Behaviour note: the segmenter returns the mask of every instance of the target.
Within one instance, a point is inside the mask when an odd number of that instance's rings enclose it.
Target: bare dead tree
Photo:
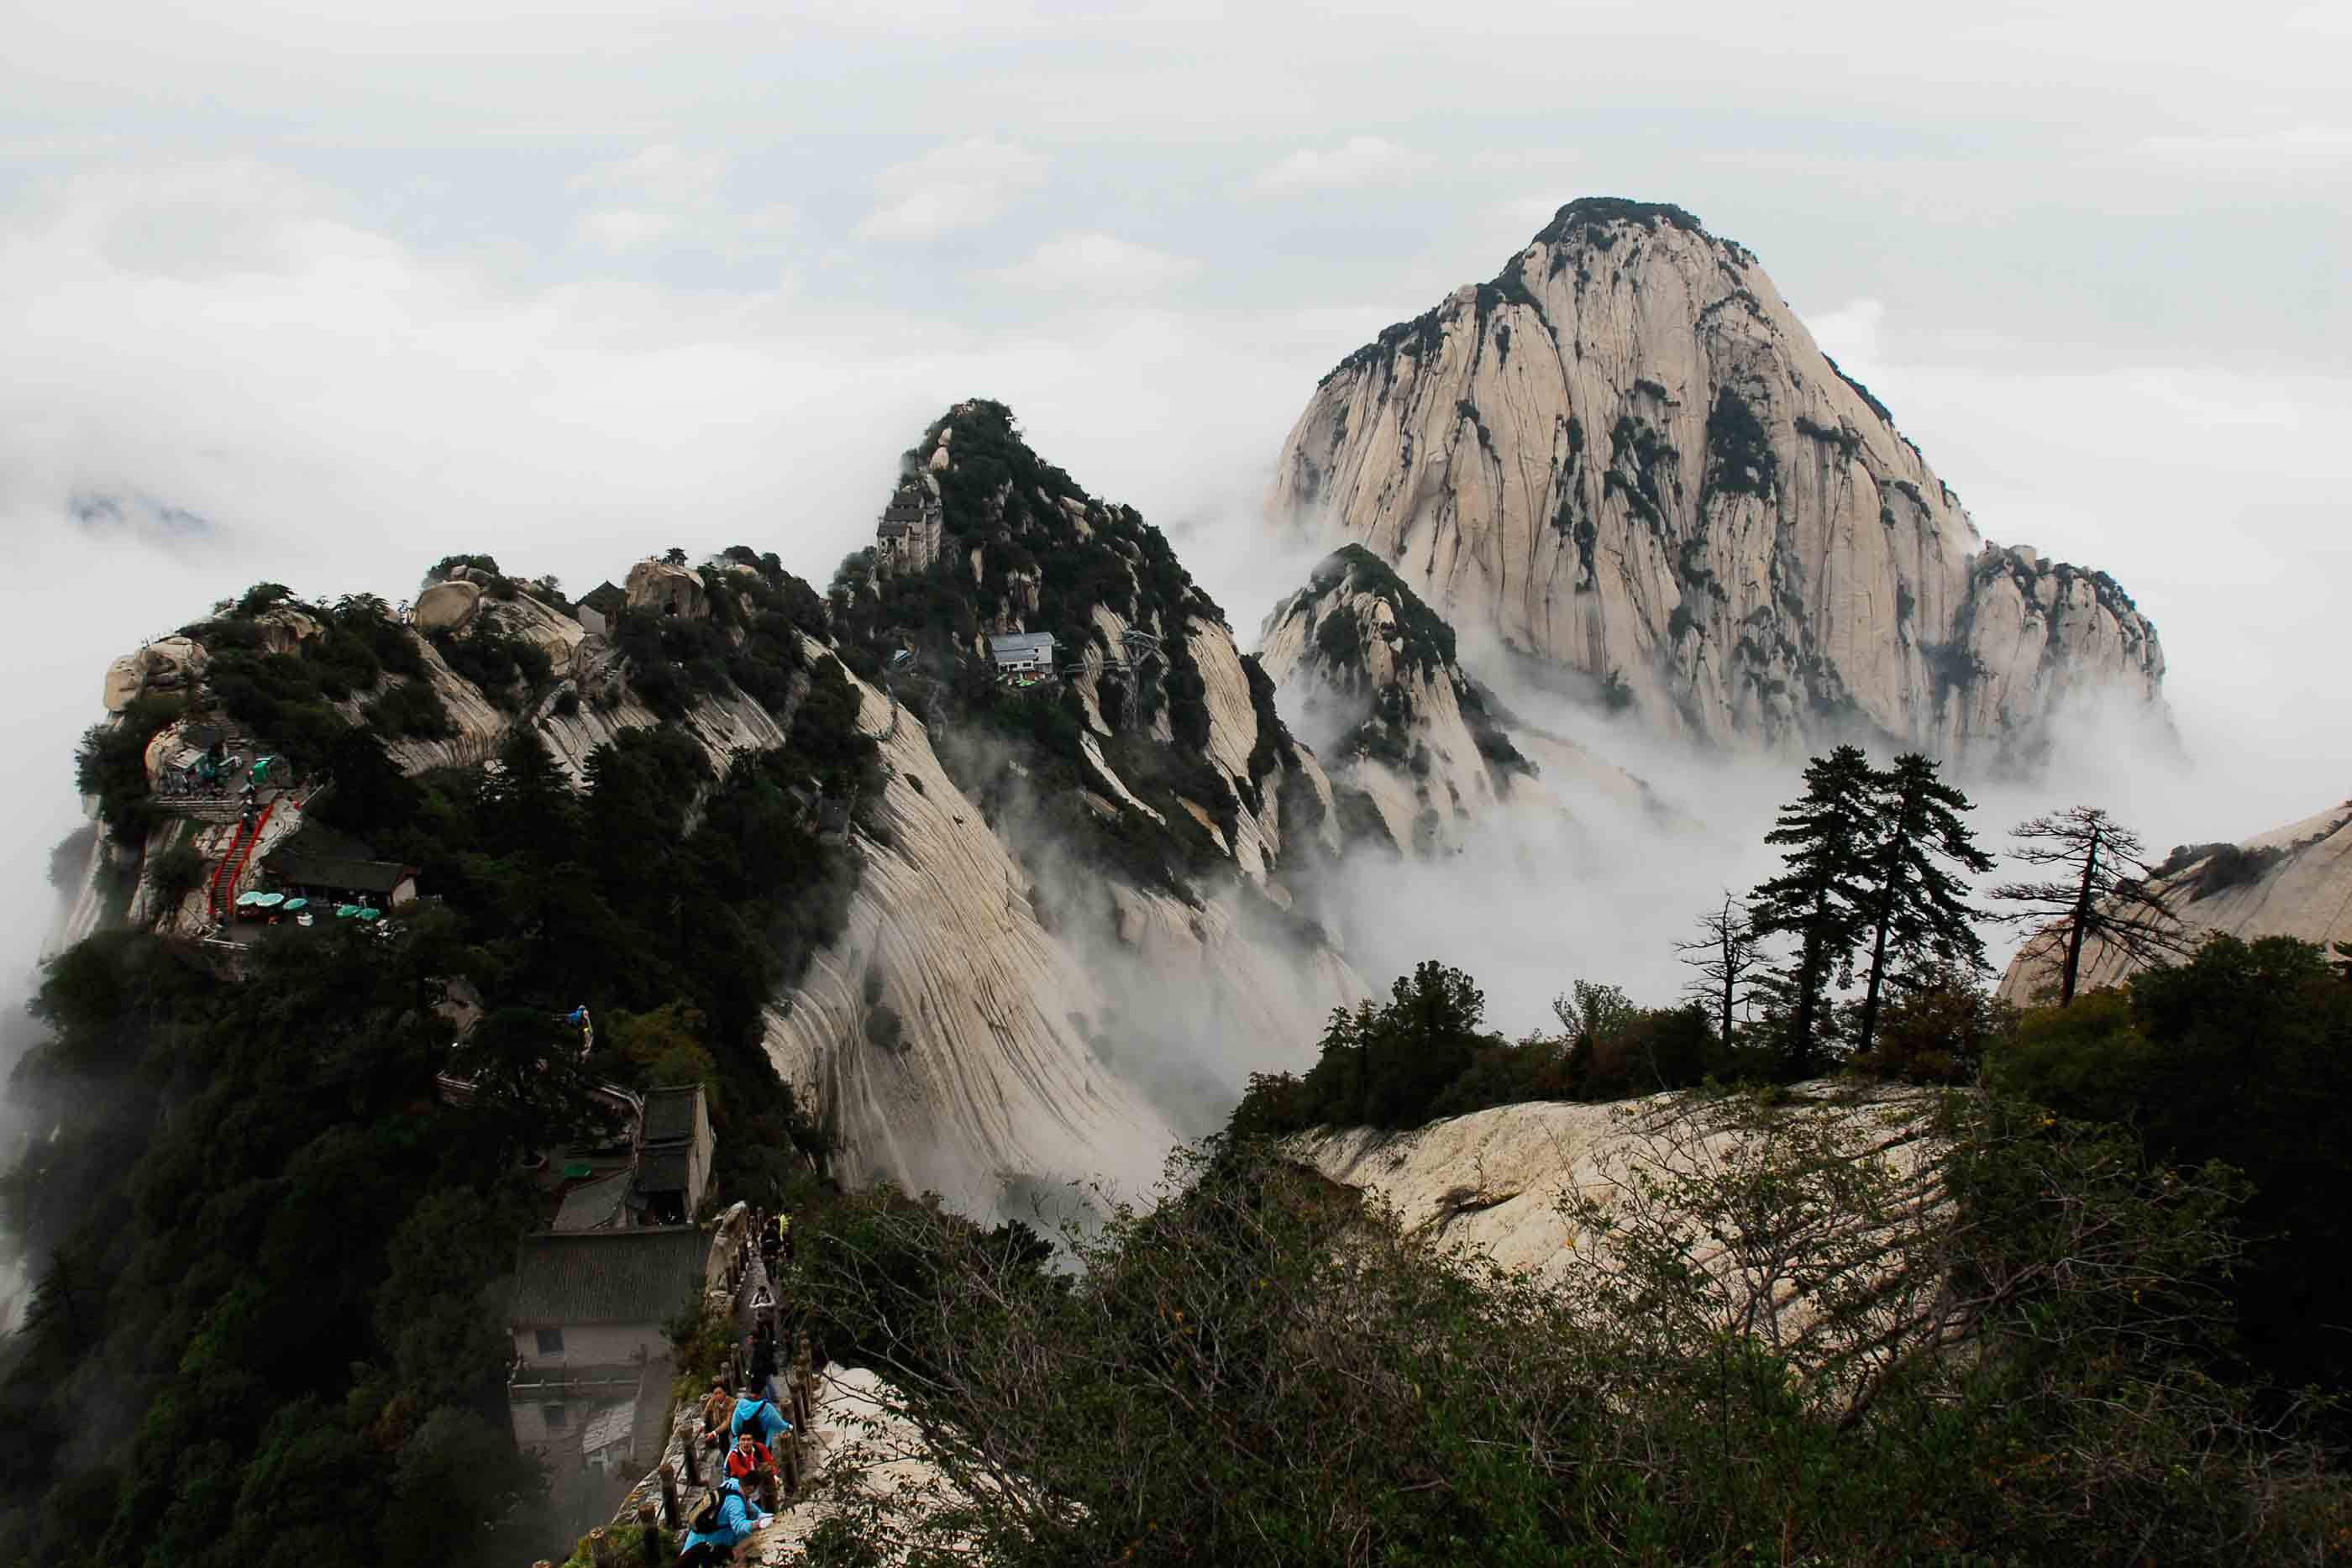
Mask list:
[[[1726,889],[1720,909],[1699,916],[1697,936],[1673,944],[1678,961],[1696,971],[1684,994],[1706,1005],[1716,1017],[1722,1043],[1730,1049],[1737,1013],[1750,995],[1751,977],[1765,966],[1758,935],[1744,902]]]
[[[2034,867],[2066,867],[2063,879],[2007,883],[1990,890],[1990,899],[2020,905],[1990,916],[2000,923],[2036,927],[2022,951],[2040,959],[2057,954],[2060,970],[2059,1002],[2064,1006],[2074,998],[2085,946],[2095,940],[2143,966],[2157,963],[2187,950],[2190,937],[2158,890],[2139,837],[2099,808],[2081,804],[2058,813],[2032,818],[2012,829],[2011,857]]]

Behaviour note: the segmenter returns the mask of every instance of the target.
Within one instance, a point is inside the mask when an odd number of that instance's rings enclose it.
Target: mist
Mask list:
[[[1007,402],[1041,455],[1162,527],[1244,643],[1321,552],[1272,538],[1259,514],[1272,460],[1319,375],[1361,342],[1493,268],[1567,199],[1601,193],[1678,202],[1754,250],[1823,346],[1887,403],[1991,538],[2113,572],[2161,629],[2183,761],[2092,704],[2034,784],[1967,779],[1989,846],[2021,816],[2084,800],[2113,809],[2152,845],[2250,836],[2352,793],[2352,699],[2336,678],[2335,601],[2352,570],[2347,298],[2331,265],[2351,220],[2338,103],[2345,33],[2332,12],[2297,1],[2253,7],[2189,55],[2115,65],[2116,39],[2149,31],[2144,10],[1947,18],[1854,10],[1801,37],[1748,7],[1515,17],[1543,47],[1496,52],[1487,36],[1382,5],[1340,33],[1309,8],[1260,7],[1239,54],[1127,8],[805,7],[650,29],[623,17],[419,14],[391,72],[374,17],[315,6],[222,31],[170,10],[15,17],[0,163],[0,632],[16,758],[1,785],[0,1006],[16,1008],[56,926],[48,852],[82,822],[69,768],[109,661],[264,579],[320,599],[361,590],[403,598],[440,555],[478,551],[582,592],[653,550],[752,545],[818,584],[869,534],[908,443],[959,398]],[[1654,1002],[1680,988],[1669,945],[1703,906],[1769,871],[1760,835],[1801,763],[1692,754],[1474,668],[1528,716],[1642,777],[1692,824],[1669,833],[1570,799],[1572,823],[1475,835],[1446,862],[1351,868],[1352,966],[1372,988],[1429,956],[1476,974],[1503,1028],[1535,1027],[1573,977],[1611,980]],[[1215,1084],[1309,1042],[1245,1040],[1221,1024],[1179,1042]],[[2012,69],[2021,49],[2079,88],[2054,94]],[[580,47],[548,56],[551,22]]]

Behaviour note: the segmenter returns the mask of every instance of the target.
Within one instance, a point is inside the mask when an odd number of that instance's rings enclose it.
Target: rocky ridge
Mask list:
[[[2352,800],[2237,843],[2217,842],[2178,847],[2154,869],[2149,884],[2179,923],[2184,942],[2192,945],[2210,933],[2225,933],[2249,940],[2266,936],[2291,936],[2324,946],[2352,940]],[[2054,942],[2039,936],[2027,938],[2003,972],[1998,990],[2001,998],[2021,1007],[2056,986],[2059,954]],[[2127,954],[2095,940],[2086,944],[2077,981],[2080,991],[2122,983],[2140,966]]]
[[[1557,1287],[1575,1270],[1607,1261],[1616,1239],[1563,1211],[1567,1200],[1589,1199],[1614,1224],[1657,1206],[1644,1187],[1685,1180],[1723,1181],[1782,1132],[1772,1123],[1754,1121],[1735,1103],[1677,1092],[1612,1103],[1527,1101],[1435,1121],[1415,1129],[1328,1128],[1294,1135],[1282,1145],[1286,1158],[1384,1205],[1404,1228],[1487,1256],[1505,1268]],[[1806,1136],[1848,1159],[1876,1162],[1903,1178],[1920,1172],[1937,1146],[1932,1097],[1916,1092],[1812,1083],[1791,1086],[1786,1113],[1809,1119]],[[1852,1263],[1829,1263],[1801,1285],[1790,1281],[1807,1270],[1748,1275],[1721,1233],[1704,1234],[1679,1216],[1685,1257],[1702,1280],[1727,1298],[1752,1291],[1759,1310],[1745,1326],[1803,1357],[1802,1336],[1814,1315],[1813,1298],[1855,1288],[1866,1276],[1839,1272]],[[1853,1222],[1816,1203],[1780,1239],[1798,1247],[1800,1233],[1827,1236]],[[1879,1238],[1895,1247],[1843,1253],[1864,1270],[1900,1273],[1898,1231]],[[1931,1202],[1910,1212],[1924,1221],[1939,1207]],[[1819,1253],[1822,1260],[1841,1256],[1833,1246]]]
[[[1460,664],[1454,629],[1368,549],[1350,544],[1317,565],[1307,586],[1276,607],[1263,629],[1259,658],[1278,686],[1291,695],[1350,811],[1377,821],[1391,845],[1422,854],[1455,846],[1467,831],[1517,814],[1574,815],[1571,802],[1602,793],[1620,805],[1647,805],[1647,786],[1568,740],[1517,723]]]
[[[942,487],[950,547],[931,570],[881,578],[848,562],[829,601],[748,549],[695,569],[649,560],[634,569],[611,640],[592,634],[553,590],[463,565],[425,586],[411,624],[380,622],[385,668],[322,699],[341,719],[374,730],[396,768],[412,776],[478,768],[523,725],[577,782],[600,747],[628,732],[667,727],[688,735],[710,771],[792,742],[813,673],[834,665],[880,759],[879,786],[855,800],[839,831],[856,874],[846,921],[767,1009],[763,1050],[776,1071],[846,1145],[845,1176],[891,1177],[982,1209],[1031,1184],[1103,1175],[1139,1190],[1176,1136],[1207,1130],[1204,1110],[1239,1087],[1205,1083],[1181,1046],[1222,1034],[1277,1053],[1365,989],[1309,910],[1301,878],[1342,845],[1333,787],[1275,713],[1270,682],[1139,516],[1094,500],[1025,448],[997,404],[965,404],[926,434],[924,472]],[[110,725],[147,695],[203,688],[207,668],[242,681],[263,665],[306,679],[348,652],[341,612],[289,604],[198,623],[162,656],[144,649],[108,673]],[[202,890],[172,909],[149,908],[138,859],[104,845],[89,857],[56,941],[61,946],[121,916],[194,936],[210,924]],[[1070,651],[1063,681],[1029,693],[1000,686],[986,661],[990,632],[1051,628]],[[236,832],[230,821],[169,818],[145,841],[146,856],[193,841],[211,866]],[[147,747],[150,779],[182,745],[187,721],[173,720]],[[252,859],[300,824],[291,798]],[[205,650],[205,636],[243,643],[223,665]]]
[[[1983,542],[1965,509],[1877,400],[1823,355],[1750,253],[1674,206],[1591,197],[1570,204],[1489,282],[1466,287],[1346,357],[1321,382],[1285,443],[1270,499],[1279,526],[1320,525],[1364,544],[1464,629],[1640,709],[1660,727],[1725,744],[1790,747],[1852,733],[1996,762],[2030,763],[2070,695],[2114,689],[2157,705],[2165,664],[2154,628],[2110,577]]]

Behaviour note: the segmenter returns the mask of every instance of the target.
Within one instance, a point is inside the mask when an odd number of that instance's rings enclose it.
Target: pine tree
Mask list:
[[[1765,963],[1748,906],[1726,890],[1720,910],[1707,913],[1698,919],[1699,936],[1673,944],[1679,961],[1697,972],[1685,991],[1690,998],[1706,1006],[1716,1020],[1721,1044],[1727,1051],[1732,1048],[1735,1017],[1754,988],[1751,977]]]
[[[1748,904],[1758,936],[1790,935],[1799,945],[1793,967],[1776,975],[1775,991],[1789,1009],[1784,1067],[1792,1076],[1804,1078],[1818,1071],[1822,1012],[1833,973],[1851,977],[1852,953],[1865,927],[1872,890],[1870,873],[1876,844],[1874,773],[1862,750],[1848,744],[1810,762],[1804,773],[1806,795],[1781,810],[1766,842],[1784,847],[1784,873],[1756,888]]]
[[[2099,808],[2079,805],[2056,815],[2032,818],[2011,831],[2017,841],[2008,853],[2032,866],[2066,866],[2063,881],[2006,883],[1990,891],[1992,899],[2023,905],[1993,916],[2003,924],[2032,924],[2039,928],[2020,954],[2046,959],[2054,949],[2060,959],[2059,1002],[2063,1007],[2074,998],[2084,951],[2093,938],[2143,967],[2179,954],[2189,947],[2187,934],[2161,894],[2153,886],[2139,837]]]
[[[1873,775],[1882,836],[1873,857],[1874,887],[1870,913],[1872,951],[1855,1049],[1869,1051],[1875,1029],[1890,959],[1914,964],[1931,958],[1973,969],[1983,967],[1985,948],[1970,925],[1976,915],[1965,903],[1966,886],[1951,867],[1981,874],[1994,863],[1976,844],[1961,815],[1973,808],[1963,793],[1937,778],[1937,764],[1921,753],[1897,756],[1893,769]]]
[[[513,726],[499,747],[497,771],[484,779],[485,820],[497,838],[496,852],[503,854],[519,852],[544,865],[564,859],[572,851],[580,810],[569,779],[529,723]]]

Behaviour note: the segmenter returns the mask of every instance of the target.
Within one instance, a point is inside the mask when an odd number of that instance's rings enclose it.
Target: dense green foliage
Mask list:
[[[205,679],[217,710],[253,737],[267,749],[283,755],[306,772],[320,764],[350,721],[336,705],[373,694],[388,674],[412,680],[423,677],[426,669],[414,639],[394,621],[386,605],[374,596],[350,596],[331,607],[282,598],[255,610],[267,584],[249,591],[229,612],[184,629],[211,654]],[[421,704],[400,708],[411,724],[423,722]],[[304,619],[316,628],[310,635],[295,635]]]
[[[1706,475],[1702,495],[1743,495],[1769,499],[1778,481],[1778,463],[1766,429],[1744,398],[1727,385],[1720,388],[1706,422]]]
[[[1703,233],[1701,220],[1677,205],[1615,197],[1591,196],[1579,198],[1559,208],[1550,223],[1535,235],[1532,244],[1559,245],[1581,237],[1588,243],[1601,244],[1610,225],[1635,225],[1651,233],[1662,225],[1690,233]]]
[[[23,1240],[40,1277],[30,1325],[0,1370],[0,1561],[180,1564],[529,1561],[536,1543],[490,1529],[538,1490],[507,1430],[500,1387],[508,1350],[492,1282],[511,1267],[515,1238],[545,1218],[546,1197],[522,1180],[525,1160],[594,1124],[588,1085],[701,1082],[710,1092],[721,1189],[767,1198],[805,1179],[826,1135],[803,1114],[760,1047],[764,1007],[841,925],[856,868],[813,836],[810,786],[837,797],[877,786],[875,743],[858,731],[858,699],[837,659],[805,656],[802,631],[824,614],[804,586],[731,573],[731,613],[756,622],[711,688],[730,695],[734,670],[791,726],[789,745],[714,767],[684,727],[626,729],[592,752],[576,788],[529,721],[509,728],[492,767],[404,776],[384,739],[446,727],[416,642],[373,599],[311,607],[265,583],[192,632],[212,651],[211,694],[258,745],[301,756],[334,779],[311,816],[421,870],[422,904],[375,936],[339,924],[270,931],[232,980],[184,949],[141,932],[90,937],[51,965],[37,1009],[49,1038],[26,1057],[10,1093],[38,1124],[57,1126],[0,1185],[7,1230]],[[144,738],[186,703],[143,699],[87,740],[77,770],[127,826],[142,821]],[[441,653],[493,700],[515,707],[551,678],[546,653],[488,618]],[[460,979],[488,1006],[462,1042],[433,1006]],[[605,1026],[583,1061],[560,1016],[584,1002]],[[148,874],[160,894],[187,883],[184,848],[154,857]],[[436,1094],[442,1070],[474,1084],[462,1110]],[[380,735],[337,706],[363,697]],[[648,658],[652,680],[689,676]]]
[[[1635,1007],[1613,988],[1580,982],[1557,1006],[1565,1032],[1515,1041],[1482,1030],[1485,998],[1466,974],[1431,960],[1393,983],[1389,1002],[1334,1010],[1322,1040],[1318,1062],[1305,1074],[1255,1074],[1233,1122],[1237,1132],[1275,1136],[1318,1125],[1417,1126],[1432,1119],[1528,1100],[1609,1100],[1696,1084],[1709,1075],[1738,1071],[1745,1065],[1721,1049],[1703,1010],[1692,1005],[1655,1009]]]
[[[431,1097],[449,1029],[425,1012],[448,934],[424,931],[387,946],[345,928],[263,945],[247,984],[224,981],[149,936],[92,937],[52,965],[37,1006],[54,1037],[18,1069],[11,1093],[60,1129],[6,1178],[8,1221],[45,1261],[33,1313],[0,1385],[0,1493],[22,1500],[5,1520],[5,1557],[26,1563],[286,1564],[447,1562],[532,1481],[493,1402],[506,1350],[481,1289],[508,1266],[524,1217],[496,1105],[455,1112]]]
[[[2291,1385],[2313,1380],[2339,1392],[2352,1387],[2352,1226],[2343,1200],[2352,1186],[2352,1155],[2338,1132],[2352,1094],[2352,989],[2317,946],[2279,936],[2245,941],[2216,934],[2182,964],[2143,971],[2123,989],[2088,992],[2066,1007],[2032,1010],[1990,1055],[1991,1081],[2077,1116],[2137,1127],[2158,1158],[2186,1163],[2220,1160],[2245,1173],[2254,1188],[2242,1218],[2252,1249],[2231,1289],[2240,1305],[2244,1360]]]
[[[79,793],[96,800],[99,817],[115,840],[129,846],[142,843],[158,819],[152,803],[143,755],[157,733],[187,713],[185,695],[149,694],[132,699],[111,723],[94,727],[85,734],[75,758],[75,785]]]
[[[2313,1457],[2255,1429],[2239,1399],[2179,1364],[2214,1303],[2189,1277],[2228,1251],[2223,1175],[2145,1172],[2112,1137],[2027,1115],[1960,1113],[1943,1167],[1958,1201],[1915,1234],[1927,1267],[1872,1273],[1873,1239],[1833,1217],[1904,1212],[1902,1166],[1869,1151],[1882,1124],[1839,1110],[1726,1105],[1720,1115],[1741,1131],[1709,1174],[1664,1178],[1606,1231],[1608,1260],[1576,1254],[1556,1287],[1454,1251],[1245,1140],[1186,1157],[1156,1210],[1112,1207],[1099,1229],[1068,1236],[1081,1270],[1051,1271],[965,1222],[886,1197],[849,1205],[839,1243],[804,1257],[794,1290],[863,1329],[858,1357],[892,1379],[891,1406],[922,1431],[944,1484],[877,1491],[837,1472],[833,1493],[846,1511],[820,1561],[848,1563],[958,1542],[992,1564],[1822,1563],[2048,1563],[2315,1561],[2347,1517],[2342,1487],[2312,1472]],[[1691,1265],[1692,1226],[1712,1230],[1743,1260],[1778,1257],[1821,1290],[1832,1332],[1776,1354],[1727,1322],[1772,1277],[1738,1264],[1721,1306]],[[1861,1353],[1872,1312],[1953,1300],[1978,1352],[1947,1356],[1926,1336]],[[1942,1278],[1978,1282],[1948,1297]]]

